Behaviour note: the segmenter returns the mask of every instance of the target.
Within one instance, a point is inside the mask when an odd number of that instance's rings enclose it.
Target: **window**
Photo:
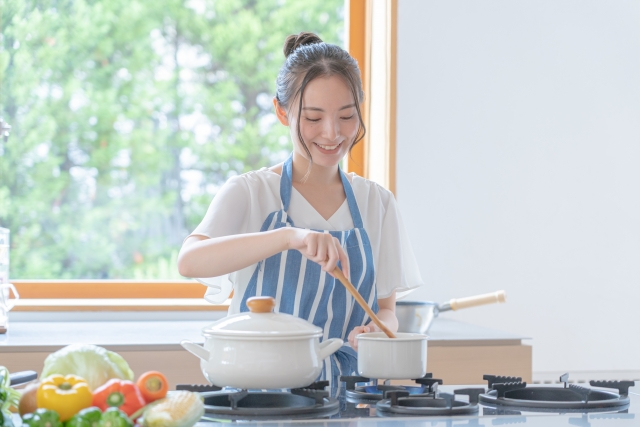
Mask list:
[[[276,74],[283,60],[282,45],[286,35],[308,30],[318,33],[325,41],[342,45],[350,38],[351,48],[364,53],[371,42],[371,0],[342,0],[284,1],[217,1],[191,0],[180,4],[102,0],[87,2],[64,2],[9,0],[3,8],[0,61],[1,117],[12,126],[10,139],[0,142],[0,225],[12,230],[11,277],[18,280],[18,288],[29,298],[75,297],[78,307],[84,298],[139,298],[152,294],[159,284],[167,285],[167,299],[201,297],[201,285],[185,286],[175,267],[178,251],[184,237],[198,224],[216,191],[228,177],[283,160],[291,148],[286,128],[276,123],[271,104]],[[348,168],[364,175],[366,142],[360,146]],[[349,20],[360,22],[345,36],[345,10]],[[363,67],[368,59],[353,53]]]

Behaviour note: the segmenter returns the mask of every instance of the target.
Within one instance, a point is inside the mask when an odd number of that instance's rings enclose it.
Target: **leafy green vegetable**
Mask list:
[[[73,344],[51,354],[45,359],[44,366],[41,376],[44,378],[53,374],[60,374],[64,375],[73,374],[77,375],[85,379],[88,383],[92,391],[112,378],[125,379],[132,382],[134,375],[128,364],[119,354],[107,350],[98,346],[87,344]]]
[[[12,405],[17,407],[20,399],[20,393],[10,387],[9,371],[5,366],[0,366],[0,427],[13,427],[12,417],[9,409]]]

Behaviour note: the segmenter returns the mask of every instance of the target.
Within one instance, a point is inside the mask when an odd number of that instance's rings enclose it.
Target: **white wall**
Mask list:
[[[452,313],[448,316],[533,337],[534,371],[640,371],[640,2],[619,0],[451,1],[399,0],[397,196],[427,286],[411,298],[440,301],[502,289],[508,290],[507,304]]]

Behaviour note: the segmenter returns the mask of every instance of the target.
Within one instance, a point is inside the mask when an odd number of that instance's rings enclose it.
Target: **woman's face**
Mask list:
[[[302,111],[298,123],[298,101],[294,99],[292,107],[287,115],[290,132],[296,153],[307,158],[307,154],[299,139],[297,130],[299,126],[305,143],[312,156],[314,164],[327,167],[336,166],[347,153],[356,136],[359,125],[359,121],[354,99],[351,91],[343,79],[339,76],[318,77],[307,84],[302,98]]]

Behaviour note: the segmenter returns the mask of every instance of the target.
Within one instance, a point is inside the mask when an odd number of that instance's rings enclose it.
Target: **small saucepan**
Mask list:
[[[358,374],[363,377],[378,379],[414,379],[423,377],[427,372],[427,335],[412,333],[396,333],[394,338],[388,338],[384,332],[371,332],[357,335],[358,347]]]
[[[435,302],[425,301],[396,301],[396,314],[399,324],[399,332],[422,334],[426,334],[439,313],[443,311],[455,310],[494,303],[505,302],[507,293],[503,290],[492,293],[484,294],[465,298],[453,299],[447,302],[439,304]]]

